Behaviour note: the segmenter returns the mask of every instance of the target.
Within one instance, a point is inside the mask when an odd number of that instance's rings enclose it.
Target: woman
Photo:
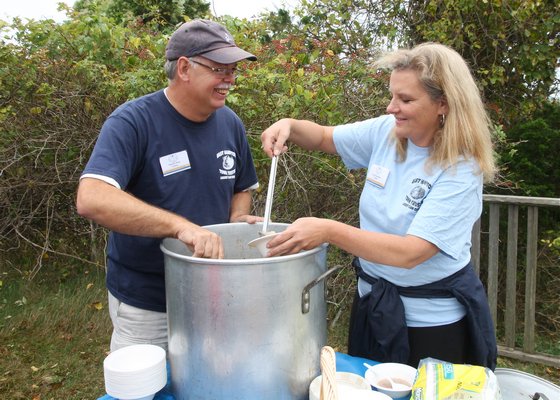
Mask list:
[[[400,50],[385,55],[376,63],[376,67],[391,70],[389,89],[392,97],[385,116],[341,126],[322,126],[309,121],[282,119],[264,131],[261,138],[264,150],[270,156],[284,152],[288,140],[305,149],[339,154],[348,169],[367,168],[367,179],[359,201],[360,228],[327,219],[300,218],[269,243],[269,256],[288,254],[315,247],[325,242],[335,245],[357,257],[354,263],[358,276],[357,292],[351,315],[348,354],[386,362],[404,362],[416,367],[422,358],[431,357],[454,363],[466,363],[495,368],[497,354],[494,330],[484,290],[470,263],[471,231],[482,210],[482,184],[493,179],[495,168],[488,118],[475,82],[463,58],[453,50],[441,44],[425,43],[408,50]]]

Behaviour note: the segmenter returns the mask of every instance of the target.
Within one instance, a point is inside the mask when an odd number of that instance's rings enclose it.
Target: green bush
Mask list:
[[[125,101],[164,87],[163,54],[169,35],[155,30],[148,24],[119,25],[95,8],[85,8],[60,25],[48,20],[23,23],[17,20],[10,26],[4,26],[5,35],[11,29],[12,35],[0,49],[0,59],[6,67],[1,70],[0,107],[0,167],[2,171],[0,241],[8,252],[19,252],[25,248],[40,259],[41,254],[54,253],[80,258],[98,257],[104,240],[105,231],[78,217],[73,209],[77,181],[93,147],[102,123],[112,110]],[[258,55],[258,63],[243,62],[244,73],[239,77],[228,103],[243,119],[247,127],[261,182],[266,182],[269,162],[260,148],[259,134],[270,124],[281,117],[307,118],[326,124],[337,124],[381,114],[384,85],[367,67],[367,59],[358,54],[349,54],[343,57],[333,51],[338,45],[333,41],[306,40],[295,35],[283,39],[262,41],[266,27],[263,23],[226,18],[224,22],[235,36],[239,45]],[[350,223],[357,223],[357,200],[361,183],[335,158],[318,154],[307,154],[295,150],[282,159],[274,219],[285,221],[308,215],[337,217]],[[262,214],[265,185],[261,185],[261,191],[256,195],[254,213]]]
[[[504,154],[502,159],[508,170],[510,180],[517,184],[520,194],[527,196],[560,198],[560,158],[556,155],[560,154],[560,101],[544,104],[542,109],[535,113],[532,119],[527,121],[520,121],[507,132],[509,142],[515,143],[514,151]]]

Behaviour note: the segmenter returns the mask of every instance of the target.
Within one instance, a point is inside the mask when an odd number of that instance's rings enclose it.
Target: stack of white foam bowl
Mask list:
[[[166,355],[165,350],[158,346],[146,344],[126,346],[109,354],[104,361],[104,371],[105,387],[107,394],[115,398],[125,400],[151,400],[157,392],[167,384]]]

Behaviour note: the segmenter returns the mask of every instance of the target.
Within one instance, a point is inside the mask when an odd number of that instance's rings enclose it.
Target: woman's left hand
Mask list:
[[[297,253],[302,250],[309,250],[319,246],[327,241],[324,227],[327,220],[313,217],[307,217],[298,219],[294,222],[284,231],[279,234],[267,244],[269,251],[267,256],[277,256]]]

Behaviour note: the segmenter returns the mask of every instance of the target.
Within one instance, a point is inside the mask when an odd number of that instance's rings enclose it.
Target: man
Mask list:
[[[104,123],[96,145],[81,177],[77,195],[77,210],[79,214],[111,230],[107,250],[107,285],[109,293],[109,310],[113,324],[111,351],[131,344],[152,343],[167,349],[167,330],[163,254],[159,247],[162,238],[171,237],[181,240],[193,251],[193,256],[223,259],[224,253],[221,237],[200,226],[231,222],[255,222],[262,219],[249,215],[251,204],[251,191],[259,186],[243,124],[237,115],[225,105],[226,97],[235,80],[237,63],[244,60],[256,60],[255,56],[237,47],[228,31],[220,24],[206,20],[193,20],[182,25],[171,37],[167,45],[165,70],[169,81],[166,88],[126,103],[117,108]]]

